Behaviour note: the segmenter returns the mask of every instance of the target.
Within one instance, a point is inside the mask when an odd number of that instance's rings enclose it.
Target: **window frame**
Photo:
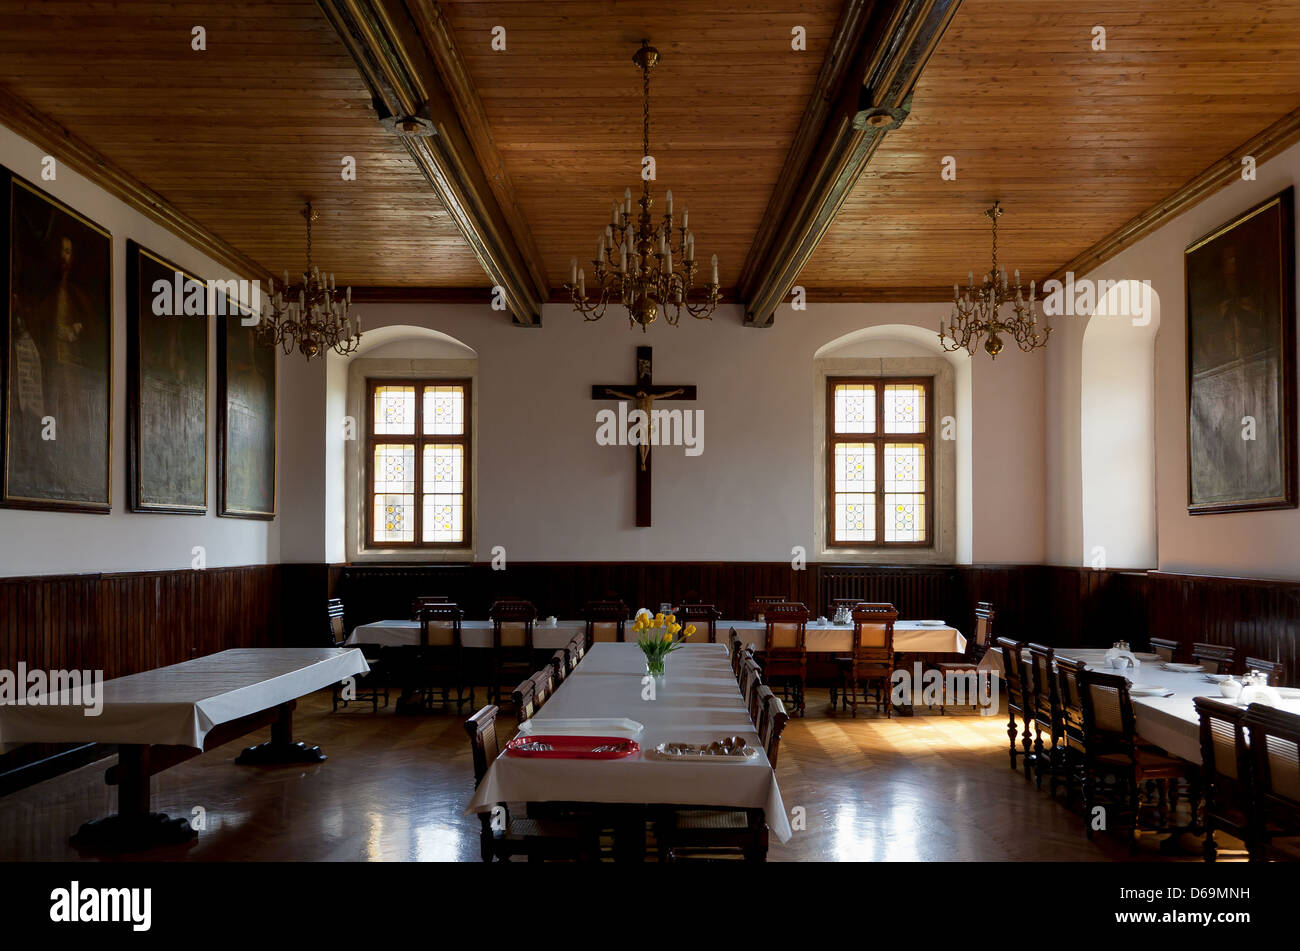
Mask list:
[[[934,438],[935,392],[935,376],[834,376],[827,374],[826,380],[825,407],[826,456],[825,463],[826,548],[834,549],[936,549],[935,522],[936,487],[934,482],[935,452]],[[922,443],[925,447],[925,540],[918,542],[885,541],[884,472],[885,446],[890,443]],[[835,528],[835,448],[840,443],[872,444],[875,448],[875,540],[837,540]],[[921,385],[926,405],[924,433],[885,433],[883,426],[883,392],[886,385]],[[875,387],[875,432],[841,434],[836,431],[834,397],[836,387],[845,384]]]
[[[365,537],[364,548],[371,550],[397,549],[454,551],[471,549],[473,536],[472,482],[473,470],[473,440],[472,381],[467,378],[414,377],[410,378],[366,377],[365,381],[366,423],[363,500]],[[381,541],[376,539],[374,529],[374,453],[376,444],[415,444],[414,538],[411,542]],[[458,542],[423,542],[423,496],[430,493],[424,491],[423,469],[424,447],[439,444],[463,445],[463,511],[462,540]],[[423,429],[424,387],[461,387],[464,395],[464,430],[462,434],[424,434]],[[375,434],[375,390],[385,386],[412,387],[416,389],[414,430],[412,434]]]

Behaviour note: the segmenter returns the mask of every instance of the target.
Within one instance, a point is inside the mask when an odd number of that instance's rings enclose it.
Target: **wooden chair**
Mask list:
[[[707,628],[707,643],[715,643],[717,634],[717,620],[722,616],[713,604],[684,604],[678,607],[676,614],[678,623],[685,629],[687,624],[695,624],[698,629]],[[704,642],[697,634],[693,641],[698,642]]]
[[[1250,784],[1251,768],[1249,750],[1245,735],[1246,709],[1205,697],[1193,697],[1200,723],[1201,771],[1204,801],[1204,857],[1207,862],[1217,861],[1217,844],[1214,838],[1215,829],[1222,828],[1244,841],[1250,852],[1252,831],[1251,810],[1253,805]]]
[[[1082,691],[1079,681],[1079,673],[1086,666],[1070,658],[1059,656],[1055,657],[1061,713],[1063,746],[1062,765],[1066,786],[1067,802],[1071,793],[1082,788],[1086,750],[1086,737],[1083,724]]]
[[[458,713],[467,702],[472,709],[475,705],[475,690],[466,671],[461,629],[462,613],[456,604],[428,601],[419,608],[420,640],[419,646],[402,646],[389,649],[400,672],[404,697],[419,697],[419,703],[427,707],[437,704],[445,705],[455,701]]]
[[[536,711],[535,692],[535,681],[530,677],[522,681],[518,685],[511,693],[511,700],[515,710],[517,724],[521,725],[533,716]]]
[[[760,615],[763,615],[767,606],[775,604],[786,603],[787,599],[781,596],[758,596],[751,600],[748,606],[748,619],[752,621],[756,621],[760,620]]]
[[[1142,823],[1140,796],[1145,784],[1155,782],[1163,789],[1160,800],[1162,824],[1167,825],[1173,806],[1170,784],[1179,779],[1191,779],[1192,766],[1182,760],[1155,752],[1138,744],[1128,682],[1126,677],[1085,668],[1079,673],[1086,748],[1083,805],[1086,820],[1090,820],[1094,806],[1098,805],[1105,790],[1099,781],[1110,775],[1117,779],[1111,799],[1118,814],[1126,808],[1130,819],[1130,851],[1136,852]],[[1093,838],[1093,822],[1085,821],[1086,836]],[[1198,794],[1193,790],[1192,815],[1197,814]]]
[[[1003,680],[1006,686],[1009,716],[1007,731],[1010,743],[1010,766],[1014,771],[1017,767],[1017,757],[1021,758],[1026,780],[1030,778],[1030,772],[1033,759],[1030,719],[1032,708],[1032,702],[1027,683],[1023,654],[1025,647],[1021,642],[999,637],[997,643],[1003,653]],[[1017,720],[1018,716],[1023,722],[1023,734]]]
[[[875,701],[877,712],[883,709],[888,719],[892,713],[890,690],[892,675],[895,668],[895,657],[893,644],[894,628],[898,615],[892,604],[858,602],[852,610],[852,643],[850,656],[837,658],[842,702],[850,708],[855,718],[860,694],[862,703],[868,702],[869,685],[875,684]],[[832,693],[831,701],[833,710],[835,698]]]
[[[782,602],[765,605],[765,658],[763,666],[765,677],[774,688],[780,683],[784,699],[789,699],[793,690],[793,705],[799,716],[804,714],[806,706],[807,665],[806,628],[809,617],[808,609],[801,603]]]
[[[588,648],[596,643],[603,642],[623,642],[625,638],[625,627],[630,613],[626,604],[620,600],[587,601],[584,611],[586,626],[586,640]]]
[[[990,602],[977,602],[975,612],[975,624],[972,637],[967,640],[965,653],[961,661],[941,662],[936,665],[940,680],[940,714],[944,716],[948,703],[948,685],[959,677],[966,677],[971,686],[979,686],[972,679],[978,675],[979,665],[992,645],[994,611]],[[973,692],[977,703],[979,694],[977,689]]]
[[[570,671],[570,655],[567,648],[562,648],[555,651],[551,660],[551,666],[554,682],[557,688],[567,677]]]
[[[1150,651],[1158,655],[1162,662],[1176,662],[1181,652],[1181,643],[1175,640],[1153,637],[1149,637],[1149,643]]]
[[[411,615],[411,620],[419,620],[421,609],[426,605],[450,603],[450,597],[439,595],[427,595],[425,596],[419,596],[414,599],[412,604]]]
[[[729,632],[729,647],[731,664],[733,671],[733,675],[739,678],[739,668],[741,657],[742,641],[733,627]]]
[[[1293,838],[1300,833],[1300,716],[1261,704],[1251,704],[1246,711],[1245,726],[1249,736],[1252,798],[1252,829],[1250,839],[1250,856],[1252,860],[1266,859],[1276,851],[1278,857],[1294,860],[1298,857],[1296,849],[1276,849],[1278,838]]]
[[[503,686],[515,681],[516,677],[528,675],[534,669],[534,624],[538,612],[530,602],[519,600],[497,600],[490,608],[489,617],[493,625],[491,668],[492,682],[489,691],[489,699],[495,703],[500,703]]]
[[[336,712],[340,703],[346,708],[350,702],[371,702],[373,712],[377,712],[379,699],[382,695],[385,708],[389,702],[389,688],[380,645],[368,643],[348,645],[344,617],[344,605],[341,599],[329,599],[327,605],[327,615],[329,626],[329,644],[337,648],[351,647],[361,651],[370,669],[368,673],[351,677],[352,689],[346,692],[342,683],[334,684],[332,690],[332,711]]]
[[[1064,730],[1061,700],[1059,692],[1059,675],[1055,665],[1054,648],[1030,642],[1031,665],[1030,691],[1032,702],[1032,720],[1035,732],[1034,750],[1036,786],[1041,790],[1044,772],[1050,776],[1049,795],[1054,796],[1060,779],[1064,777],[1064,751],[1062,747]],[[1048,737],[1048,745],[1043,742],[1044,732]]]
[[[759,732],[770,765],[775,769],[777,765],[780,739],[789,718],[781,699],[773,694],[766,686],[767,693],[763,698],[763,710]]]
[[[1286,666],[1282,663],[1248,656],[1245,660],[1245,669],[1249,672],[1260,672],[1266,674],[1267,682],[1270,686],[1285,686],[1284,681],[1286,674]]]
[[[553,668],[549,665],[538,671],[530,678],[533,682],[534,714],[540,710],[553,695],[557,686]]]
[[[585,655],[587,647],[586,640],[586,634],[575,634],[566,647],[571,656],[570,668],[570,672],[577,667],[578,663],[582,660]]]
[[[1208,673],[1220,673],[1231,674],[1236,672],[1236,647],[1206,643],[1193,643],[1191,655],[1194,663],[1202,664]]]
[[[760,717],[761,707],[760,691],[765,688],[771,690],[764,684],[762,673],[755,662],[746,662],[743,672],[745,676],[745,681],[742,685],[742,693],[745,699],[751,722],[757,726]]]
[[[491,813],[480,813],[481,829],[481,858],[487,863],[495,858],[506,862],[515,855],[526,856],[530,862],[555,859],[594,860],[599,854],[598,830],[579,822],[567,820],[533,819],[512,816],[506,804],[500,802]],[[497,706],[489,705],[479,710],[464,723],[470,739],[476,789],[500,752],[496,732]]]

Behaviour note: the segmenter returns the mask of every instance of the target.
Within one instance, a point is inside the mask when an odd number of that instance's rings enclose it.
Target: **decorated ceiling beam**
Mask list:
[[[815,88],[738,283],[739,298],[744,304],[746,326],[770,327],[777,306],[783,301],[887,132],[898,127],[907,116],[915,83],[959,6],[961,0],[850,0],[841,15]]]
[[[456,223],[517,324],[524,326],[541,326],[541,305],[550,295],[538,253],[513,199],[513,191],[487,129],[484,114],[437,3],[429,0],[317,0],[320,7],[349,50],[370,90],[380,122],[399,138]]]

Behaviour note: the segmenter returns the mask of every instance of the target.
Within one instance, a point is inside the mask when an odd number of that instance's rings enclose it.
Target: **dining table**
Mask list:
[[[780,842],[788,841],[792,832],[774,772],[766,756],[732,670],[725,644],[686,644],[669,654],[663,679],[648,678],[643,652],[635,644],[602,642],[595,645],[526,726],[530,735],[545,735],[548,722],[571,731],[574,719],[631,720],[630,735],[640,748],[630,756],[616,759],[534,758],[503,751],[491,765],[466,810],[470,813],[486,812],[503,802],[562,802],[604,807],[644,807],[646,811],[665,806],[762,810],[770,834]],[[752,758],[733,761],[682,761],[664,758],[655,748],[668,742],[702,745],[733,735],[741,738],[757,752]]]
[[[1157,654],[1135,653],[1139,665],[1119,668],[1109,668],[1106,658],[1108,648],[1056,648],[1054,656],[1067,658],[1106,673],[1122,674],[1134,685],[1166,687],[1171,696],[1131,696],[1136,732],[1147,741],[1186,761],[1199,765],[1201,761],[1200,725],[1193,698],[1204,697],[1227,702],[1216,683],[1208,680],[1205,671],[1168,670]],[[999,647],[986,653],[984,668],[1002,672],[1004,660]],[[1276,707],[1300,715],[1300,697],[1281,698]],[[1027,664],[1031,655],[1026,651],[1022,657]]]

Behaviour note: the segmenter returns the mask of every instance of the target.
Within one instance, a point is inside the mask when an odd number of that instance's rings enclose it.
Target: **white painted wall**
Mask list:
[[[112,511],[109,515],[0,509],[0,576],[190,568],[193,546],[204,546],[208,567],[274,563],[280,556],[279,523],[217,517],[215,338],[215,322],[210,329],[208,466],[209,510],[205,517],[128,512],[126,498],[126,314],[125,247],[128,237],[204,278],[238,277],[61,164],[54,182],[40,180],[42,151],[9,130],[0,126],[0,163],[109,230],[113,237],[113,298]],[[305,472],[295,468],[294,481],[299,488],[306,479]],[[280,500],[286,500],[282,451]],[[281,394],[288,389],[282,361]],[[292,427],[281,425],[281,439]]]
[[[441,330],[478,354],[478,558],[499,543],[513,560],[786,560],[796,544],[813,552],[812,489],[817,460],[809,409],[815,398],[814,356],[820,347],[854,330],[885,324],[908,324],[934,332],[947,305],[812,304],[803,313],[782,307],[771,330],[745,329],[736,308],[724,306],[711,322],[686,321],[676,329],[659,322],[643,335],[614,313],[588,324],[565,305],[547,305],[542,329],[514,328],[503,315],[484,306],[391,304],[364,307],[365,327],[411,326]],[[974,538],[966,558],[981,562],[1039,562],[1044,554],[1043,356],[1016,353],[991,361],[982,354],[969,363],[972,407],[958,405],[959,425],[971,425],[973,492]],[[654,346],[655,382],[696,384],[705,421],[703,455],[688,458],[679,446],[654,450],[654,526],[640,529],[633,526],[633,448],[597,446],[595,412],[608,404],[590,400],[591,384],[631,382],[636,345]],[[286,456],[284,496],[316,494],[319,471],[327,471],[324,551],[337,552],[343,500],[341,451],[324,442]],[[343,377],[330,370],[327,381],[294,377],[312,392],[292,398],[338,408]],[[299,537],[290,517],[286,508],[286,539]]]
[[[1300,554],[1295,541],[1300,535],[1300,509],[1192,516],[1187,513],[1185,300],[1183,252],[1189,244],[1246,209],[1295,183],[1300,176],[1299,144],[1258,168],[1256,181],[1237,181],[1085,276],[1091,279],[1150,280],[1159,298],[1163,320],[1155,342],[1155,426],[1158,562],[1161,570],[1229,576],[1300,579]],[[1078,564],[1082,548],[1080,466],[1071,462],[1077,457],[1081,435],[1074,367],[1081,367],[1082,319],[1063,318],[1048,350],[1054,351],[1047,403],[1052,409],[1047,451],[1052,479],[1049,515],[1050,558],[1055,563]]]

